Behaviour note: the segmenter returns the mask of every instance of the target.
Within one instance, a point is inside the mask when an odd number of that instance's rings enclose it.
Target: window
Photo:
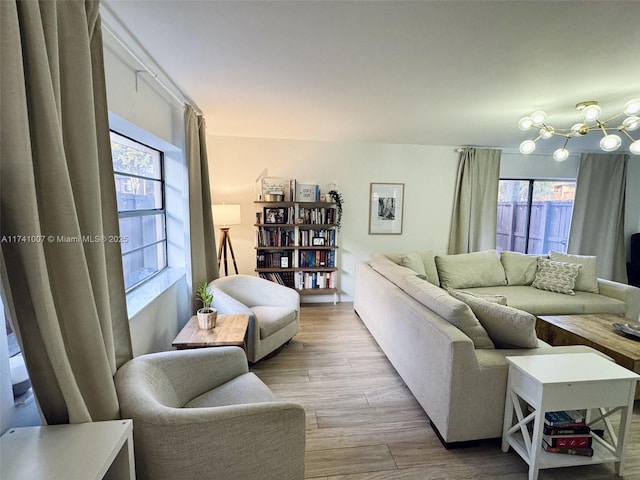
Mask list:
[[[551,251],[566,252],[575,191],[575,181],[547,181],[528,179],[524,180],[500,180],[499,185],[497,229],[496,245],[499,252],[504,250],[534,254],[545,254]]]
[[[111,142],[119,218],[123,262],[125,289],[128,290],[167,267],[166,217],[164,195],[163,153],[111,131]]]

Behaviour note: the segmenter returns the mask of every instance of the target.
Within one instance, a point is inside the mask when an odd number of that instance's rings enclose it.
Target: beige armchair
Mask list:
[[[135,453],[137,478],[143,480],[207,479],[224,480],[300,480],[304,479],[305,417],[303,408],[296,404],[277,400],[269,388],[254,374],[248,372],[246,357],[242,349],[235,347],[213,348],[162,352],[136,357],[120,368],[114,378],[123,418],[133,419]]]
[[[300,298],[298,292],[292,289],[258,277],[246,275],[234,275],[227,277],[221,277],[211,282],[210,287],[214,294],[213,306],[222,314],[246,314],[250,315],[247,336],[247,357],[250,362],[256,362],[276,350],[290,340],[297,332],[299,324],[300,310]]]

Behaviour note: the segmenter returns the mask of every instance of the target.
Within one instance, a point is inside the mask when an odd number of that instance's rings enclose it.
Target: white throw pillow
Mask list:
[[[535,278],[532,284],[534,288],[563,294],[574,295],[575,280],[582,266],[583,265],[564,262],[559,262],[548,259],[538,258],[538,266]]]
[[[446,288],[458,289],[465,288],[507,285],[504,267],[503,267],[496,250],[488,250],[488,251],[451,255],[436,256],[435,258],[441,287]]]
[[[497,348],[538,348],[538,341],[535,328],[536,320],[535,316],[523,311],[510,307],[486,301],[463,292],[456,292],[454,296],[467,303]]]
[[[504,268],[508,285],[512,286],[517,285],[531,285],[535,277],[537,269],[537,260],[538,256],[509,251],[503,251],[500,258]]]
[[[575,281],[575,290],[583,291],[593,293],[599,293],[597,278],[597,257],[595,256],[577,255],[567,254],[551,251],[549,254],[549,259],[555,261],[564,262],[583,265],[582,266]]]

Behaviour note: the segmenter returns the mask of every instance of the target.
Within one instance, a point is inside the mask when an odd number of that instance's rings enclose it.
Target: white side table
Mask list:
[[[629,431],[635,391],[635,382],[640,380],[640,376],[594,353],[535,355],[507,358],[510,364],[509,369],[502,442],[502,451],[507,452],[510,445],[529,465],[529,480],[536,480],[540,469],[615,462],[615,472],[622,476],[626,439]],[[607,441],[592,433],[594,457],[578,456],[546,452],[542,448],[544,412],[576,409],[587,409],[587,424],[603,422],[611,440]],[[609,416],[620,411],[618,430],[614,429]],[[591,408],[600,413],[591,418]],[[526,403],[534,410],[530,414],[526,407]],[[532,431],[527,427],[532,423]]]
[[[77,424],[16,428],[9,429],[0,439],[0,478],[16,480],[78,480],[103,479],[108,472],[108,478],[125,478],[135,480],[135,471],[131,420],[112,421]]]

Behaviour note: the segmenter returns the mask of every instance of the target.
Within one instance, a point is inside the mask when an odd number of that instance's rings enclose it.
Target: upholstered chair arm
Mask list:
[[[253,317],[253,313],[250,308],[219,288],[212,282],[209,285],[210,290],[213,292],[214,296],[212,307],[217,309],[218,313],[225,314],[229,313],[238,314],[247,314]]]
[[[215,288],[214,292],[221,291],[234,298],[239,302],[250,308],[257,305],[270,306],[284,306],[299,309],[299,295],[295,290],[285,287],[274,282],[266,281],[258,277],[246,275],[235,275],[228,277],[222,277],[217,279],[211,283]]]
[[[600,278],[597,279],[599,292],[601,294],[624,302],[626,306],[625,313],[626,318],[637,321],[640,313],[640,288],[633,286]]]
[[[304,478],[305,419],[303,407],[287,402],[260,403],[208,408],[170,408],[159,405],[142,418],[138,413],[134,422],[136,445],[136,455],[147,455],[136,464],[148,466],[149,471],[141,472],[143,478],[158,480],[182,478],[256,479],[267,480],[300,480]],[[282,452],[286,452],[288,461],[282,462]]]

